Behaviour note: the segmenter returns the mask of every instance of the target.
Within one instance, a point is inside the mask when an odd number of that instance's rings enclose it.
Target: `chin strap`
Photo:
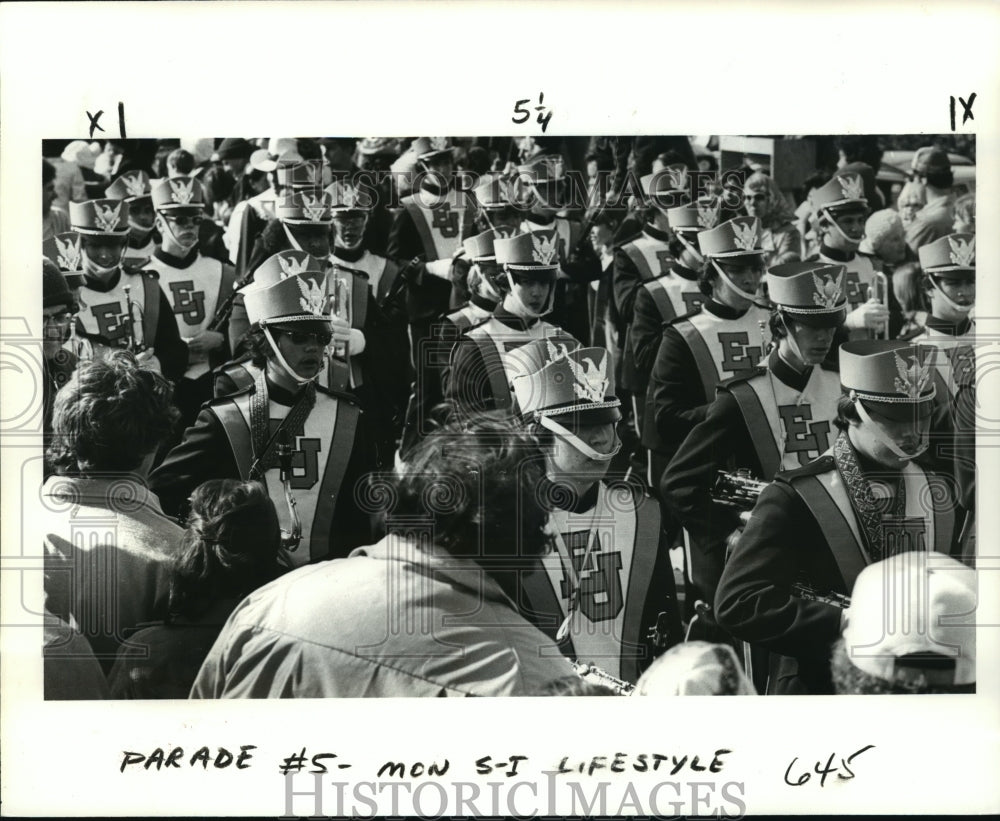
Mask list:
[[[144,237],[148,236],[153,230],[155,226],[147,226],[141,225],[130,218],[128,219],[128,224],[131,229],[138,234],[140,234]]]
[[[930,279],[933,287],[950,307],[957,312],[964,314],[970,313],[974,307],[974,303],[969,305],[960,305],[950,298],[938,284],[934,276],[930,274]]]
[[[164,218],[162,221],[167,231],[177,245],[190,251],[190,249],[195,247],[198,243],[197,234],[194,239],[190,244],[186,244],[178,239],[176,234],[175,234],[170,226],[170,221]]]
[[[287,238],[292,246],[294,250],[302,252],[303,250],[301,246],[288,227],[286,223],[282,223],[282,227]]]
[[[929,443],[925,435],[921,443],[914,452],[908,452],[904,450],[887,434],[882,425],[871,417],[855,392],[851,391],[850,396],[860,417],[871,426],[874,436],[895,455],[899,458],[905,460],[911,460],[919,456],[927,450]]]
[[[705,260],[700,251],[694,247],[692,243],[684,237],[682,232],[677,231],[673,233],[677,239],[684,247],[687,251],[693,255],[700,265],[703,265]]]
[[[758,295],[747,292],[735,285],[715,259],[713,258],[711,263],[718,273],[721,279],[737,294],[744,299],[759,307],[766,308],[767,306],[762,304]]]
[[[88,272],[96,276],[105,276],[113,272],[119,268],[124,258],[124,249],[118,261],[110,266],[100,266],[92,261],[85,249],[81,251],[82,258],[89,264]]]
[[[304,378],[288,365],[273,337],[269,328],[265,326],[263,331],[274,354],[277,361],[282,369],[299,385],[305,385],[318,379],[322,369],[319,370],[316,375],[310,378]],[[326,351],[324,348],[324,360],[326,357]]]
[[[622,447],[621,439],[617,434],[617,427],[615,434],[615,444],[610,452],[605,454],[599,453],[569,430],[547,416],[540,416],[538,420],[540,425],[563,438],[581,453],[591,460],[598,462],[608,462],[612,460]]]
[[[521,299],[517,293],[512,275],[505,266],[504,270],[510,289],[510,295],[517,308],[515,312],[520,316],[531,319],[539,319],[551,312],[553,308],[556,288],[554,280],[549,287],[549,296],[546,305],[542,311],[537,313],[528,308]]]
[[[861,239],[855,239],[847,235],[843,230],[831,212],[827,209],[823,209],[823,213],[829,220],[835,229],[845,241],[852,245],[855,250],[860,246]]]

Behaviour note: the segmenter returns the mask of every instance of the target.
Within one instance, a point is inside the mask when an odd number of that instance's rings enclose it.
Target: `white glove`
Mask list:
[[[870,300],[847,314],[844,325],[850,330],[865,330],[882,331],[885,324],[888,320],[889,314],[887,307],[877,300]]]
[[[365,350],[366,344],[366,339],[364,333],[359,329],[354,329],[350,329],[349,344],[349,350],[351,355],[359,355]]]
[[[450,271],[452,263],[451,258],[443,258],[426,263],[426,270],[433,275],[446,280],[450,279]]]

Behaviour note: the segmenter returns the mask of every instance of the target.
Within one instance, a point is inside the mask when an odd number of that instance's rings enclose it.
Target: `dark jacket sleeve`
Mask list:
[[[426,251],[411,215],[405,208],[401,208],[395,216],[389,234],[387,248],[387,257],[410,260],[418,255],[426,258]]]
[[[237,464],[223,427],[214,412],[208,408],[203,408],[192,426],[187,429],[181,442],[169,452],[161,465],[151,474],[149,484],[151,489],[159,497],[163,510],[170,515],[183,519],[187,513],[189,496],[199,485],[210,479],[240,478]]]
[[[705,418],[692,429],[670,462],[661,482],[662,497],[671,511],[692,534],[714,542],[722,542],[741,524],[738,507],[713,500],[711,493],[718,471],[732,467],[748,467],[755,476],[760,476],[760,467],[752,448],[742,414],[736,401],[727,390],[720,390],[714,402],[708,407]]]
[[[633,322],[633,312],[638,292],[641,288],[643,280],[639,271],[635,264],[625,251],[619,248],[614,256],[613,291],[616,305],[620,316],[625,324]]]
[[[705,417],[708,405],[705,398],[701,379],[692,353],[677,329],[668,326],[663,333],[653,366],[647,393],[648,403],[652,405],[652,415],[647,409],[647,417],[654,428],[656,443],[647,445],[666,455],[672,455],[693,427]]]
[[[187,345],[180,336],[173,310],[164,291],[160,287],[157,324],[153,346],[154,352],[160,363],[163,375],[175,382],[183,376],[188,364],[188,350]]]
[[[662,326],[663,322],[660,312],[653,298],[645,288],[639,287],[635,297],[632,320],[628,333],[634,362],[636,385],[644,390],[648,383],[660,340],[663,334]]]
[[[811,578],[840,578],[831,556],[824,562],[816,546],[825,544],[820,528],[798,495],[787,483],[779,480],[772,483],[763,491],[747,525],[724,569],[716,594],[716,610],[719,623],[738,638],[760,644],[778,653],[799,657],[825,657],[839,635],[842,610],[833,605],[792,597],[791,586],[802,573]]]
[[[486,363],[475,341],[464,338],[453,347],[450,365],[444,375],[444,398],[453,404],[455,410],[469,415],[495,409],[495,402]]]

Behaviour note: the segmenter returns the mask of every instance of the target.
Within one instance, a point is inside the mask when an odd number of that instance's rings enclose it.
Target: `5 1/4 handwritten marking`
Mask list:
[[[875,745],[867,745],[845,758],[841,758],[840,768],[832,765],[837,753],[831,753],[824,767],[818,760],[814,766],[814,772],[821,776],[820,787],[824,787],[827,777],[836,772],[838,780],[849,780],[855,778],[855,773],[851,770],[849,765],[861,754],[875,747]],[[789,776],[798,758],[797,756],[789,764],[784,775],[784,782],[790,786],[801,786],[807,783],[812,777],[812,773],[805,771],[795,780],[790,780]],[[841,768],[846,771],[847,775],[839,772]]]
[[[523,106],[530,102],[530,98],[515,101],[514,112],[516,116],[511,118],[512,122],[519,125],[527,122],[531,116],[530,111]],[[538,112],[536,122],[542,126],[542,131],[544,134],[551,118],[553,113],[550,108],[547,114],[543,114],[547,107],[543,104],[544,96],[544,92],[540,92],[538,100],[539,104],[534,109]]]

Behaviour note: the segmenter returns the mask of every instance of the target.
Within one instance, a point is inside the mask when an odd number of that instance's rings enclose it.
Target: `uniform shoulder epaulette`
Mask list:
[[[809,476],[813,476],[828,472],[836,467],[835,458],[831,455],[823,455],[810,462],[806,465],[796,469],[780,472],[774,477],[789,483],[793,482],[796,479]]]
[[[146,257],[141,259],[133,258],[127,262],[123,262],[121,266],[125,273],[136,275],[139,274],[147,274],[159,279],[159,272],[145,267],[151,262],[152,257]]]
[[[491,315],[483,319],[470,325],[470,326],[466,328],[461,331],[461,335],[464,336],[473,330],[480,327],[490,321],[494,317]]]
[[[230,400],[234,397],[250,393],[255,390],[255,385],[251,382],[250,384],[238,385],[231,391],[221,396],[216,396],[202,404],[202,407],[213,407]]]
[[[702,308],[701,307],[682,315],[675,317],[664,322],[661,327],[665,330],[666,328],[674,325],[686,320],[688,320],[702,312]]]
[[[750,371],[733,376],[721,381],[719,387],[727,388],[736,384],[747,381],[755,377],[766,375],[768,370],[764,367],[758,365]]]

